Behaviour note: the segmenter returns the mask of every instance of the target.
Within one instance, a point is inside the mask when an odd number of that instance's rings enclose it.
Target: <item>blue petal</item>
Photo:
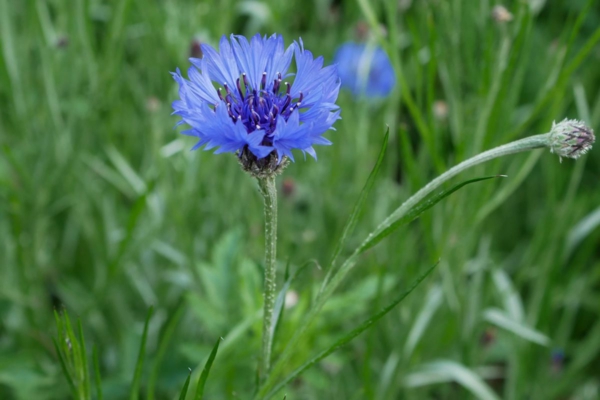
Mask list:
[[[268,88],[270,88],[274,80],[277,79],[279,72],[284,78],[287,74],[287,70],[289,69],[294,52],[295,44],[290,45],[284,52],[284,42],[282,36],[273,34],[267,41],[266,45],[269,49],[268,53],[269,55],[266,68]]]
[[[239,69],[242,73],[246,73],[247,78],[252,89],[259,90],[263,72],[265,71],[267,61],[267,57],[263,53],[263,40],[259,34],[257,34],[252,38],[250,44],[244,36],[237,36],[231,35],[231,41],[234,51],[235,58]]]
[[[222,85],[226,84],[233,90],[236,86],[236,82],[240,74],[233,51],[225,35],[220,39],[219,52],[218,52],[208,44],[202,44],[201,47],[203,54],[202,60],[205,60],[206,64],[206,69],[211,79]],[[197,59],[192,59],[195,66],[198,66]]]
[[[310,125],[304,124],[300,124],[298,109],[291,114],[291,115],[287,121],[280,115],[277,120],[275,131],[273,133],[273,146],[277,152],[280,163],[283,156],[288,156],[293,162],[294,158],[290,150],[295,149],[302,149],[312,146],[311,137],[309,129]]]

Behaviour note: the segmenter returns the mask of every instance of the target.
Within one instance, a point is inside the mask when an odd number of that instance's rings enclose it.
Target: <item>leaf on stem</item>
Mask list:
[[[270,391],[265,397],[266,400],[272,397],[288,383],[309,368],[351,341],[353,339],[369,328],[389,312],[409,295],[435,268],[439,262],[437,262],[417,279],[410,288],[389,304],[378,312],[367,319],[351,331],[338,340],[326,349],[314,356],[287,376]]]
[[[362,244],[359,253],[363,252],[379,243],[383,239],[388,236],[401,226],[406,224],[416,219],[424,212],[432,207],[437,203],[466,185],[482,181],[500,177],[506,177],[503,175],[495,175],[468,180],[460,183],[447,190],[434,195],[421,202],[411,209],[404,215],[392,223],[386,228]]]

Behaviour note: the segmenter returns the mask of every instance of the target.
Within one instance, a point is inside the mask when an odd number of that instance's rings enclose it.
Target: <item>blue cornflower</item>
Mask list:
[[[395,84],[395,72],[387,55],[381,47],[348,42],[338,48],[335,55],[335,61],[338,65],[338,69],[342,85],[352,91],[355,96],[363,95],[370,98],[379,97],[386,97],[392,90]]]
[[[179,99],[173,102],[174,113],[183,119],[177,124],[188,124],[191,128],[181,133],[199,138],[194,149],[205,145],[205,150],[217,148],[216,153],[237,152],[245,168],[263,171],[276,168],[286,157],[294,160],[292,150],[297,149],[316,158],[313,146],[332,144],[323,135],[339,117],[340,111],[335,102],[338,95],[340,84],[336,66],[323,67],[323,57],[314,58],[311,52],[304,49],[302,41],[295,42],[285,50],[282,35],[275,34],[267,38],[257,34],[249,41],[242,36],[221,37],[218,52],[210,45],[202,44],[202,59],[189,58],[193,66],[188,69],[188,80],[184,79],[179,70],[172,74],[179,85]],[[295,56],[296,71],[295,76],[287,71]],[[293,75],[293,83],[288,82]]]

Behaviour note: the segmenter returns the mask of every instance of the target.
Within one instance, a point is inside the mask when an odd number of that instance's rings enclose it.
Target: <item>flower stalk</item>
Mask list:
[[[267,177],[261,177],[257,178],[264,201],[265,229],[265,256],[264,289],[263,328],[261,364],[260,372],[261,380],[265,380],[268,375],[270,367],[271,351],[274,331],[273,322],[273,316],[276,288],[276,254],[277,232],[277,191],[275,181],[275,174]]]
[[[571,128],[568,135],[564,135],[557,138],[557,129],[565,129],[566,124],[574,125],[572,121],[565,120],[560,124],[555,125],[550,133],[535,135],[522,139],[488,150],[458,164],[431,181],[403,203],[373,230],[344,262],[331,278],[321,289],[312,308],[306,316],[300,327],[294,334],[273,368],[273,375],[262,386],[258,393],[256,398],[263,398],[274,385],[274,378],[280,374],[283,366],[287,363],[301,337],[319,314],[328,299],[356,264],[359,257],[381,233],[405,215],[430,194],[456,175],[470,168],[490,160],[504,156],[533,150],[541,148],[549,148],[556,154],[558,146],[571,147],[558,155],[576,158],[590,149],[595,140],[592,130],[581,124]]]

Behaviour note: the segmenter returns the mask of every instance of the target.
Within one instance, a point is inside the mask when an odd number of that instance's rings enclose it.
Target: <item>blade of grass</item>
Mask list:
[[[154,395],[155,389],[163,359],[165,355],[174,333],[185,310],[185,301],[181,300],[175,311],[167,322],[163,333],[159,343],[157,352],[151,374],[149,379],[148,390],[148,394],[147,398],[150,400],[154,400]]]
[[[497,208],[501,205],[515,192],[525,179],[531,172],[542,154],[541,152],[533,152],[528,157],[524,164],[519,169],[516,174],[509,173],[511,179],[496,193],[494,197],[487,201],[479,210],[476,215],[475,220],[477,224],[482,221]]]
[[[179,400],[184,400],[186,399],[187,393],[189,386],[192,373],[191,370],[190,371],[186,380],[183,387],[179,397]]]
[[[87,354],[81,321],[79,318],[77,322],[78,328],[78,333],[80,345],[81,369],[83,384],[83,389],[86,399],[91,399],[91,390],[89,369],[88,365]]]
[[[100,371],[98,353],[97,348],[95,345],[93,348],[93,358],[94,370],[96,390],[97,400],[103,400],[102,384]]]
[[[423,307],[418,314],[409,332],[404,348],[404,357],[410,357],[410,356],[429,325],[435,313],[442,304],[443,302],[443,291],[441,286],[437,285],[431,288],[424,301]]]
[[[288,290],[291,284],[309,264],[315,263],[318,267],[318,262],[315,260],[310,260],[301,266],[292,276],[288,276],[277,297],[274,306],[273,333],[276,331],[278,324],[281,319],[283,312],[285,301],[285,297]],[[285,275],[288,275],[287,270]]]
[[[204,388],[211,368],[214,361],[220,344],[223,339],[219,338],[216,342],[214,346],[201,373],[197,386],[195,395],[193,400],[201,400],[203,397]]]
[[[142,372],[145,355],[145,351],[148,331],[149,323],[153,313],[153,307],[151,306],[148,311],[147,317],[146,318],[141,342],[132,385],[129,398],[131,400],[139,400],[139,392]]]
[[[57,340],[54,337],[53,340],[54,346],[64,375],[75,398],[76,398],[77,390],[68,369],[62,350],[59,345]]]
[[[487,400],[499,400],[499,398],[489,386],[476,374],[471,370],[453,361],[441,360],[425,364],[422,368],[422,370],[408,375],[405,379],[405,384],[410,387],[417,387],[427,385],[434,383],[442,383],[455,381],[468,390],[478,399]]]
[[[363,211],[366,200],[372,189],[376,178],[380,169],[388,146],[389,136],[389,126],[384,136],[383,143],[376,162],[368,177],[366,182],[352,211],[347,221],[340,239],[337,243],[332,256],[326,277],[324,279],[321,287],[321,291],[326,287],[334,272],[337,259],[348,237],[353,231],[358,219]]]
[[[484,312],[484,319],[497,326],[511,332],[524,339],[543,346],[548,346],[550,343],[550,339],[541,333],[525,325],[521,322],[512,319],[500,310],[496,309],[489,309]]]
[[[272,397],[288,383],[312,366],[348,343],[363,332],[369,328],[389,312],[407,297],[412,291],[416,289],[423,280],[435,269],[439,262],[438,261],[424,273],[419,277],[415,281],[409,289],[404,292],[397,298],[378,312],[367,319],[351,331],[338,340],[333,344],[313,357],[287,376],[270,391],[264,398],[268,399]]]

